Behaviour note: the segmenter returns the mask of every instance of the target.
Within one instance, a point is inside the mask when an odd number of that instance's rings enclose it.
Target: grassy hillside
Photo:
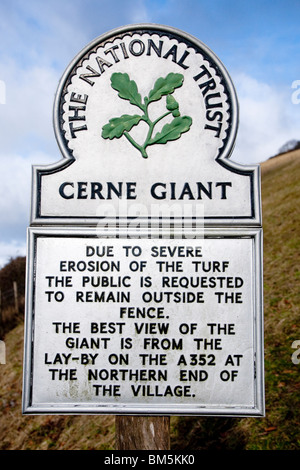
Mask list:
[[[299,321],[300,296],[299,292],[300,212],[299,208],[300,154],[299,150],[269,160],[262,165],[262,187],[264,242],[264,281],[265,349],[266,412],[266,418],[193,418],[171,417],[171,448],[180,450],[219,449],[228,450],[255,449],[278,450],[296,450],[300,448],[299,420],[300,416],[300,389],[299,376],[300,364],[293,363],[292,354],[296,352],[292,347],[293,341],[300,340]],[[21,407],[23,334],[23,324],[22,323],[6,334],[7,364],[0,367],[0,449],[64,450],[81,449],[114,449],[114,417],[110,416],[21,416]]]

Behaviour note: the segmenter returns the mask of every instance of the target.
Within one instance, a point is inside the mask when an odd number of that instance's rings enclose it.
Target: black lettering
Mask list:
[[[77,96],[75,92],[72,92],[71,95],[70,101],[79,103],[86,104],[88,99],[88,95],[84,94],[83,99],[82,97],[79,93]]]
[[[91,199],[96,199],[96,195],[99,199],[105,199],[103,195],[101,194],[102,188],[102,184],[98,182],[92,182],[91,185]]]
[[[221,199],[227,199],[226,190],[227,185],[228,187],[232,187],[232,183],[230,182],[217,182],[216,185],[216,187],[221,186]]]
[[[211,103],[210,101],[215,98],[220,98],[221,96],[219,92],[215,93],[212,93],[205,97],[205,103],[206,109],[209,109],[219,107],[223,107],[222,102],[215,103]]]
[[[140,56],[144,53],[145,49],[145,45],[144,44],[141,40],[135,39],[136,40],[132,40],[129,45],[129,50],[132,55],[136,56]],[[137,43],[138,45],[138,50],[134,50],[134,47]]]
[[[107,55],[109,53],[111,53],[113,58],[114,58],[115,63],[119,62],[120,60],[117,56],[115,50],[119,48],[118,45],[115,45],[111,47],[105,51],[103,52]]]
[[[166,199],[166,192],[164,191],[162,191],[160,195],[157,195],[155,191],[158,186],[163,186],[161,187],[166,188],[166,184],[160,183],[155,183],[151,188],[151,194],[153,198],[158,199]]]
[[[208,110],[206,114],[206,117],[208,121],[215,121],[213,120],[221,121],[223,118],[223,113],[220,111],[216,111],[212,112],[211,110]],[[212,113],[214,114],[211,114]]]
[[[198,195],[198,199],[202,199],[202,193],[200,192],[204,192],[209,199],[212,199],[212,182],[207,182],[208,188],[205,188],[203,184],[200,182],[198,182],[197,185]]]
[[[72,138],[76,138],[77,136],[76,137],[76,132],[77,132],[81,131],[86,130],[88,129],[86,125],[81,126],[76,128],[74,128],[74,126],[72,122],[70,122],[69,125],[71,136]]]
[[[92,73],[85,73],[80,75],[79,78],[85,81],[92,86],[96,83],[89,78],[100,77],[101,74],[92,68],[93,67],[87,66],[86,68]]]
[[[126,47],[124,42],[122,42],[121,44],[120,42],[120,46],[124,57],[124,59],[128,59],[129,57],[128,53],[127,52]]]
[[[162,57],[166,59],[171,55],[172,57],[172,61],[176,63],[177,63],[177,45],[173,45],[170,49],[170,50]]]
[[[86,187],[88,183],[86,182],[78,182],[78,192],[77,199],[87,199],[88,195],[86,193]]]
[[[222,122],[221,124],[220,122],[218,126],[212,126],[207,124],[205,125],[205,129],[211,130],[216,132],[215,137],[217,137],[217,139],[220,135],[221,130],[222,126]]]
[[[185,51],[182,56],[178,62],[179,67],[180,65],[183,69],[187,69],[190,67],[188,66],[183,64],[183,63],[188,55],[191,54],[187,51]]]
[[[199,87],[202,91],[202,95],[205,96],[208,92],[210,90],[214,90],[216,88],[216,84],[214,79],[212,77],[211,79],[199,85]],[[205,88],[204,89],[204,90],[201,89]]]
[[[79,121],[77,120],[85,121],[86,119],[87,118],[83,115],[79,115],[79,111],[84,111],[86,110],[86,106],[69,106],[69,111],[73,111],[74,113],[74,115],[73,116],[69,116],[69,122],[74,121]]]
[[[185,183],[183,189],[179,198],[179,200],[183,199],[187,194],[189,200],[193,199],[191,200],[195,199],[192,192],[189,184],[187,183]]]
[[[101,73],[104,73],[105,71],[104,66],[111,67],[113,64],[98,56],[97,55],[96,60],[97,62]]]
[[[74,187],[74,183],[68,182],[64,182],[66,183],[62,183],[59,188],[59,193],[62,198],[66,199],[70,199],[74,198],[74,193],[72,193],[68,195],[66,195],[64,191],[66,186],[69,186]]]
[[[161,57],[163,42],[161,39],[159,42],[159,46],[156,45],[152,39],[149,39],[148,42],[148,46],[147,55],[150,56],[151,54],[151,47],[154,50],[158,57]]]
[[[211,78],[211,74],[210,73],[206,67],[207,66],[203,65],[199,67],[202,68],[203,71],[194,77],[193,77],[195,81],[197,81],[205,75],[206,75],[210,78]]]
[[[136,199],[137,195],[136,197],[135,191],[136,187],[136,183],[132,182],[128,182],[130,183],[126,183],[127,193],[127,199]]]
[[[122,184],[124,183],[120,182],[118,183],[119,189],[117,189],[113,183],[109,182],[107,184],[107,199],[112,199],[112,195],[111,197],[112,191],[119,199],[122,195]]]

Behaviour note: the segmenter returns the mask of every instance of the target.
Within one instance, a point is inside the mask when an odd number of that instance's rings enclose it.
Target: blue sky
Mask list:
[[[109,0],[0,0],[0,160],[0,266],[4,265],[11,256],[25,255],[26,231],[29,221],[31,190],[31,164],[50,164],[59,160],[61,156],[53,133],[52,112],[55,93],[62,74],[75,55],[96,37],[114,28],[133,23],[156,23],[180,29],[196,37],[203,42],[216,54],[226,67],[236,88],[240,107],[240,122],[236,146],[231,159],[243,164],[259,163],[276,154],[281,146],[291,139],[300,139],[300,0]]]

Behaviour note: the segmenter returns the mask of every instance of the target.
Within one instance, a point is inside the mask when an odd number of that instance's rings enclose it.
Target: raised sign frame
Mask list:
[[[29,228],[29,242],[31,255],[29,260],[27,284],[28,288],[27,303],[27,310],[33,312],[27,321],[25,337],[24,379],[23,414],[98,414],[175,415],[245,416],[264,416],[264,410],[263,328],[262,319],[263,300],[261,263],[262,253],[262,229],[253,228],[252,230],[231,228],[221,230],[211,228],[202,233],[198,233],[196,241],[200,244],[210,239],[217,241],[229,239],[234,240],[251,240],[252,247],[251,288],[251,308],[247,310],[250,314],[246,321],[237,318],[235,323],[240,335],[250,324],[252,329],[251,348],[248,376],[254,373],[251,391],[244,392],[253,398],[252,404],[240,405],[235,402],[224,405],[213,403],[202,403],[197,399],[184,403],[169,402],[167,397],[163,403],[136,402],[127,396],[114,402],[105,398],[93,397],[91,392],[88,402],[79,398],[73,402],[68,399],[65,403],[57,387],[61,385],[57,378],[48,384],[44,380],[36,382],[33,377],[41,377],[49,372],[41,372],[40,368],[45,370],[51,368],[50,361],[60,349],[58,342],[62,336],[49,331],[40,339],[42,325],[50,322],[55,317],[55,302],[48,312],[44,309],[42,318],[41,296],[45,297],[46,293],[36,291],[35,282],[31,273],[35,272],[41,278],[39,264],[45,263],[37,247],[38,240],[64,239],[70,246],[73,239],[80,239],[83,246],[90,240],[101,241],[114,247],[115,240],[126,243],[130,242],[143,247],[143,242],[155,244],[162,240],[167,246],[170,241],[168,234],[158,231],[152,231],[150,240],[148,230],[141,231],[128,237],[128,231],[112,231],[103,236],[103,232],[93,228],[47,228]],[[52,402],[35,402],[33,397],[45,392],[48,387],[53,388]],[[194,234],[186,231],[184,241],[180,230],[177,240],[183,245],[189,246],[195,239]],[[177,316],[169,324],[185,321],[187,325],[195,319],[195,314],[190,315]],[[182,353],[188,355],[196,351],[187,347]],[[202,384],[194,381],[194,390],[201,389]],[[224,400],[230,400],[231,391],[224,394]],[[98,368],[105,367],[104,363],[95,361]],[[113,304],[112,311],[118,309],[118,305]],[[52,350],[47,344],[54,344]],[[226,352],[221,352],[223,360]],[[39,366],[35,364],[35,360],[40,362]],[[167,354],[171,351],[159,351]],[[210,370],[207,366],[201,370]],[[64,367],[59,364],[53,367]],[[89,313],[85,318],[88,322]],[[133,262],[138,258],[132,257]],[[208,306],[209,311],[214,311]],[[177,239],[175,234],[173,241]],[[137,351],[143,352],[142,348]],[[121,381],[116,384],[125,383]]]

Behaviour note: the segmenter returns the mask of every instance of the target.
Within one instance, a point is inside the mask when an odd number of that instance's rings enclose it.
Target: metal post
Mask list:
[[[115,434],[116,438],[116,450],[170,450],[170,417],[152,416],[116,416],[115,422],[116,428]]]

